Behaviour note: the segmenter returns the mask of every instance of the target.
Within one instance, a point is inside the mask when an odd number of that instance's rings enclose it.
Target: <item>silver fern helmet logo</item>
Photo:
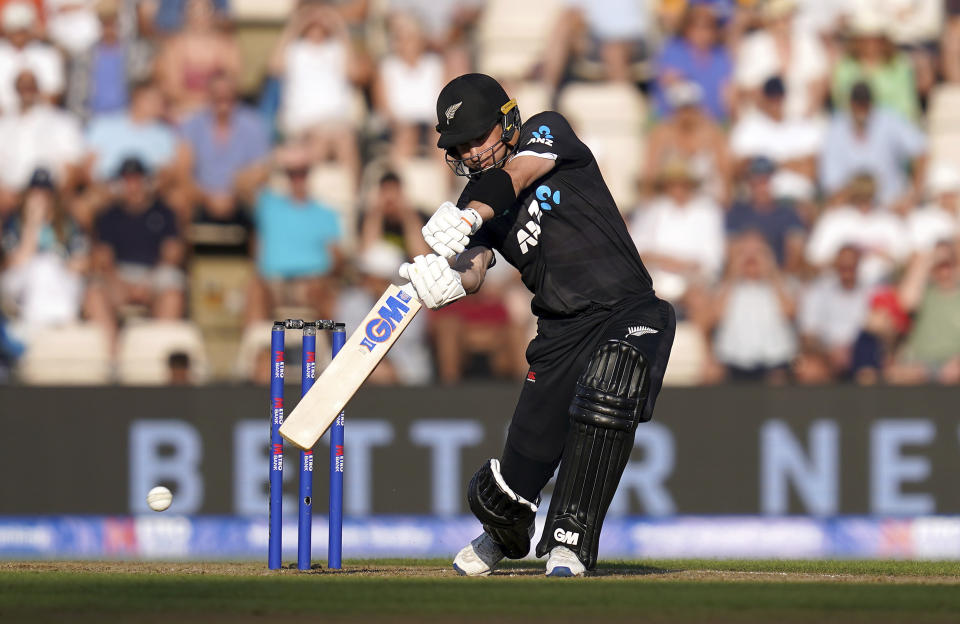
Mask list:
[[[445,116],[447,120],[448,126],[453,119],[458,109],[462,106],[463,102],[461,101],[455,104],[454,104],[447,108],[445,112]]]
[[[653,334],[658,333],[658,330],[643,325],[634,326],[628,327],[628,331],[626,337],[634,336],[638,337],[647,334]]]

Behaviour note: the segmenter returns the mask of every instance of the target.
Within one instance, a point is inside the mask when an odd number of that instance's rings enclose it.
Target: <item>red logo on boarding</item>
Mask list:
[[[526,377],[526,381],[533,382],[535,383],[536,379],[536,374],[533,370],[529,371]]]

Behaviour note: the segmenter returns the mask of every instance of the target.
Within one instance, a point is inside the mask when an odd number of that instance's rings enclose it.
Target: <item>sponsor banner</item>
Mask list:
[[[652,421],[637,427],[634,449],[607,517],[721,515],[910,517],[960,514],[960,413],[956,408],[956,389],[944,387],[863,389],[855,387],[779,388],[733,387],[664,389]],[[267,387],[214,386],[198,388],[0,388],[0,430],[17,433],[0,437],[0,474],[14,475],[0,483],[0,515],[133,515],[149,512],[144,497],[153,486],[165,485],[174,492],[171,512],[187,516],[265,516],[270,463],[284,464],[284,507],[290,514],[296,510],[298,459],[289,444],[280,456],[270,447],[269,424],[274,416]],[[353,517],[406,514],[454,517],[468,512],[464,492],[471,475],[490,457],[500,457],[509,419],[523,383],[541,382],[532,371],[526,381],[422,388],[363,387],[345,409],[345,447],[334,449],[334,465],[344,473],[344,514]],[[314,501],[328,500],[329,435],[315,447]],[[918,530],[931,542],[944,529],[932,524]],[[848,540],[860,539],[857,527],[851,526]],[[299,370],[299,362],[286,358],[291,370]],[[895,554],[900,534],[888,544]],[[299,358],[299,347],[287,355]]]
[[[780,559],[860,558],[904,558],[960,560],[960,516],[901,518],[844,517],[821,519],[802,517],[769,518],[756,516],[679,516],[667,519],[624,517],[607,522],[600,543],[601,559],[719,558]],[[181,516],[164,514],[120,517],[77,516],[0,518],[0,558],[35,559],[266,560],[268,532],[266,520],[224,516]],[[347,558],[388,557],[404,558],[451,557],[481,530],[475,518],[462,516],[446,519],[412,516],[389,516],[344,520],[343,551]],[[313,558],[320,562],[326,558],[327,519],[314,519]],[[284,522],[283,557],[290,562],[296,559],[296,522]],[[536,541],[542,528],[542,514],[538,521]]]

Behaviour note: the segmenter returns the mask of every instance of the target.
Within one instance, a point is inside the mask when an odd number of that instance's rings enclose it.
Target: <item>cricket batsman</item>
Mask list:
[[[426,241],[436,254],[421,255],[400,267],[400,276],[410,280],[424,304],[434,310],[479,290],[496,251],[521,273],[522,281],[533,294],[532,311],[538,318],[538,332],[525,353],[530,368],[515,410],[501,458],[485,462],[470,480],[466,494],[470,508],[483,525],[483,533],[459,552],[452,565],[460,575],[488,575],[504,557],[518,559],[528,554],[541,491],[560,466],[537,556],[547,555],[547,576],[578,576],[595,567],[602,524],[632,449],[636,427],[651,418],[673,341],[676,320],[672,305],[655,297],[652,283],[590,150],[558,112],[542,112],[523,123],[516,103],[495,79],[479,73],[456,77],[442,89],[437,102],[439,145],[454,172],[469,179],[456,205],[445,201],[422,229]]]

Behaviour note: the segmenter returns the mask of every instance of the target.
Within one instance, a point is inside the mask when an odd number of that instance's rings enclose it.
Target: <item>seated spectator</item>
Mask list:
[[[415,256],[432,252],[425,242],[421,230],[427,220],[425,216],[413,208],[406,199],[400,178],[394,172],[387,172],[381,178],[377,187],[371,194],[371,199],[361,217],[360,226],[360,249],[364,250],[381,242],[392,244],[402,252],[403,261],[409,261]]]
[[[876,186],[871,176],[865,174],[856,177],[851,181],[843,196],[845,203],[827,210],[815,224],[808,240],[805,255],[809,264],[818,269],[826,269],[844,246],[853,245],[862,250],[859,272],[861,282],[873,286],[888,278],[894,270],[904,262],[911,252],[907,227],[902,218],[890,211],[877,210],[875,203]]]
[[[337,211],[310,198],[306,184],[310,163],[308,148],[298,145],[292,145],[278,150],[276,159],[278,167],[284,171],[289,185],[289,192],[279,192],[268,188],[262,189],[256,199],[254,215],[257,237],[257,268],[267,287],[267,301],[258,306],[261,318],[274,318],[273,310],[278,306],[307,306],[315,310],[319,318],[333,318],[336,283],[334,277],[338,272],[343,259],[339,246],[343,233]]]
[[[20,103],[17,96],[16,83],[20,75],[26,70],[33,74],[38,85],[38,91],[47,102],[53,102],[63,93],[65,86],[65,72],[63,59],[54,47],[40,40],[35,34],[39,21],[36,9],[31,3],[20,0],[7,2],[0,13],[0,22],[3,28],[4,38],[0,40],[0,110],[4,114],[11,114],[19,109]]]
[[[786,116],[784,101],[785,87],[782,79],[776,76],[764,81],[756,108],[745,113],[733,127],[730,137],[730,149],[737,161],[737,170],[741,170],[751,158],[766,157],[777,163],[784,172],[791,172],[811,180],[816,179],[816,158],[822,146],[823,136],[822,124],[817,119],[791,118]]]
[[[725,122],[729,113],[731,95],[729,81],[731,76],[732,64],[729,54],[721,39],[719,20],[716,9],[711,3],[689,3],[684,14],[678,36],[673,37],[665,43],[656,62],[656,79],[654,93],[656,114],[662,117],[668,115],[671,110],[666,94],[670,85],[680,81],[694,82],[700,86],[704,95],[704,108],[713,119]]]
[[[430,49],[444,57],[444,62],[448,75],[455,76],[470,72],[472,68],[472,57],[474,45],[473,33],[484,8],[483,0],[391,0],[390,9],[414,15],[423,28]]]
[[[191,230],[191,241],[195,252],[248,255],[252,225],[248,216],[239,204],[235,186],[238,178],[262,166],[270,153],[270,139],[268,129],[259,114],[252,109],[237,102],[234,78],[221,72],[210,80],[210,106],[187,120],[181,125],[182,147],[184,151],[185,169],[190,171],[197,187],[195,197],[198,207]]]
[[[185,4],[185,16],[183,29],[173,34],[165,41],[157,59],[157,75],[159,84],[170,104],[173,116],[177,119],[183,119],[202,108],[210,102],[214,82],[218,76],[225,75],[233,79],[239,78],[242,62],[240,49],[233,37],[219,28],[211,0],[187,0]]]
[[[872,8],[866,12],[860,13],[850,25],[849,42],[846,54],[837,62],[832,79],[832,103],[839,111],[846,111],[851,105],[852,87],[859,83],[867,84],[878,107],[891,111],[908,121],[915,123],[920,112],[914,73],[909,57],[899,52],[889,37],[889,29],[886,20],[892,17]]]
[[[960,232],[960,175],[955,168],[945,163],[935,163],[929,168],[926,184],[927,195],[930,201],[920,209],[912,211],[907,215],[907,220],[912,246],[915,251],[929,251],[940,241],[954,239]]]
[[[280,128],[290,138],[310,137],[316,158],[325,160],[330,157],[348,168],[354,181],[359,179],[359,153],[351,115],[353,105],[352,82],[362,80],[364,71],[352,47],[346,24],[337,11],[328,6],[308,4],[300,8],[288,22],[272,55],[269,67],[271,74],[283,80],[280,116]]]
[[[767,81],[774,77],[781,77],[785,88],[785,101],[782,106],[782,119],[808,119],[819,116],[826,98],[829,73],[829,61],[826,50],[815,33],[798,27],[795,22],[798,0],[768,0],[761,5],[763,26],[745,37],[738,50],[735,74],[736,85],[744,91],[743,103],[760,100],[758,92]]]
[[[858,266],[861,254],[855,246],[845,246],[840,249],[834,260],[832,270],[821,275],[802,292],[798,313],[798,325],[802,340],[802,350],[804,354],[822,354],[827,359],[833,379],[844,377],[850,372],[853,346],[863,326],[868,311],[871,289],[860,281],[858,275]]]
[[[163,34],[172,34],[183,29],[185,25],[185,21],[189,19],[189,12],[191,8],[189,0],[158,0],[153,3],[153,26]],[[213,0],[212,5],[214,19],[219,22],[224,20],[229,10],[229,0]]]
[[[45,12],[46,32],[52,42],[71,57],[79,55],[90,49],[101,35],[100,23],[97,17],[97,11],[109,4],[116,8],[120,0],[45,0]]]
[[[871,296],[869,307],[862,330],[857,337],[852,348],[851,361],[851,372],[854,380],[861,385],[874,385],[887,378],[888,371],[893,362],[893,355],[909,329],[911,319],[900,304],[896,290],[890,287],[882,287]]]
[[[72,59],[66,104],[71,111],[85,118],[94,115],[119,112],[127,107],[129,98],[128,89],[129,78],[128,67],[131,63],[129,45],[121,39],[117,2],[106,1],[99,4],[97,8],[99,20],[97,28],[98,38]]]
[[[24,345],[17,340],[11,333],[8,328],[9,323],[5,317],[2,310],[0,310],[0,384],[8,383],[11,377],[11,373],[19,357],[24,353],[25,349]],[[0,267],[4,262],[1,248],[0,249]]]
[[[747,196],[734,202],[726,216],[726,231],[734,235],[753,230],[761,234],[773,251],[779,267],[793,274],[798,273],[802,265],[803,251],[806,235],[806,228],[790,202],[779,199],[774,196],[772,179],[776,169],[775,164],[765,158],[756,158],[750,164],[747,171]]]
[[[426,50],[426,43],[419,25],[412,16],[405,14],[394,14],[390,20],[391,52],[383,57],[379,64],[373,93],[377,112],[390,123],[392,160],[408,158],[416,155],[425,138],[433,139],[433,126],[436,122],[435,96],[446,83],[442,57]]]
[[[163,181],[173,177],[174,158],[177,150],[177,138],[174,130],[162,120],[163,106],[162,94],[153,82],[133,84],[129,110],[116,113],[96,116],[91,120],[86,133],[86,141],[92,178],[96,181],[104,181],[112,178],[123,160],[128,157],[137,157],[152,171],[156,171]]]
[[[644,3],[627,0],[565,0],[563,9],[552,27],[549,39],[550,45],[545,49],[542,61],[543,71],[543,80],[552,91],[556,90],[569,70],[569,66],[576,56],[588,56],[598,58],[602,66],[601,79],[612,82],[635,82],[631,64],[641,58],[649,18]]]
[[[348,328],[358,327],[392,281],[398,281],[397,272],[400,265],[406,258],[395,245],[380,240],[365,248],[358,256],[356,266],[358,274],[356,283],[343,289],[338,298],[334,318],[346,323]],[[368,381],[380,384],[421,385],[431,383],[433,371],[427,332],[427,315],[418,315],[410,323],[404,333],[402,341],[398,340],[374,371]]]
[[[951,241],[937,244],[933,251],[915,254],[899,287],[899,299],[906,311],[914,313],[914,322],[901,351],[889,370],[888,379],[894,383],[918,383],[937,382],[945,384],[960,384],[960,282],[960,271],[958,267],[957,242]]]
[[[825,138],[819,164],[819,178],[824,191],[829,194],[836,193],[844,187],[853,175],[863,172],[870,173],[879,185],[878,199],[881,206],[886,207],[903,198],[910,190],[905,171],[909,166],[912,170],[915,187],[920,188],[924,173],[925,154],[927,149],[926,139],[921,130],[895,113],[874,107],[871,88],[862,82],[855,84],[851,90],[850,111],[836,113],[830,123]]]
[[[660,296],[681,307],[680,312],[697,322],[703,312],[705,288],[716,280],[723,264],[725,242],[722,210],[714,200],[697,193],[698,182],[683,163],[676,162],[667,165],[658,178],[659,194],[646,205],[636,210],[630,224],[630,232]]]
[[[0,294],[16,311],[17,319],[32,324],[63,324],[79,320],[84,303],[84,281],[89,265],[89,241],[70,217],[58,196],[49,172],[39,168],[31,176],[18,213],[4,224],[0,238],[6,260],[0,275]]]
[[[162,319],[182,319],[185,307],[184,293],[186,282],[183,270],[185,247],[174,213],[154,192],[154,184],[144,164],[135,157],[123,161],[117,173],[119,188],[117,195],[97,218],[94,225],[95,239],[93,266],[98,281],[94,287],[96,303],[111,320],[115,331],[117,317],[126,305],[145,306],[152,317]]]
[[[787,380],[790,363],[797,351],[797,343],[792,324],[795,308],[795,300],[777,266],[773,253],[758,233],[746,233],[731,242],[727,272],[712,302],[711,308],[716,326],[714,341],[714,356],[719,364],[724,367],[727,378],[734,381],[764,381],[781,383]]]
[[[25,187],[34,171],[39,168],[47,169],[59,187],[69,186],[76,175],[83,153],[83,141],[79,122],[73,115],[48,103],[41,98],[36,77],[30,70],[23,70],[16,79],[16,87],[20,102],[19,113],[8,114],[0,118],[0,182],[9,189],[17,191]]]
[[[654,125],[648,137],[644,167],[644,181],[651,186],[656,176],[667,163],[678,161],[686,162],[695,176],[703,182],[703,191],[719,202],[725,202],[729,194],[730,162],[726,135],[722,127],[707,114],[702,107],[703,92],[699,85],[691,82],[676,82],[667,89],[667,99],[673,111],[671,115]]]
[[[944,8],[946,14],[940,41],[940,60],[944,78],[951,83],[960,83],[960,0],[946,0]]]

